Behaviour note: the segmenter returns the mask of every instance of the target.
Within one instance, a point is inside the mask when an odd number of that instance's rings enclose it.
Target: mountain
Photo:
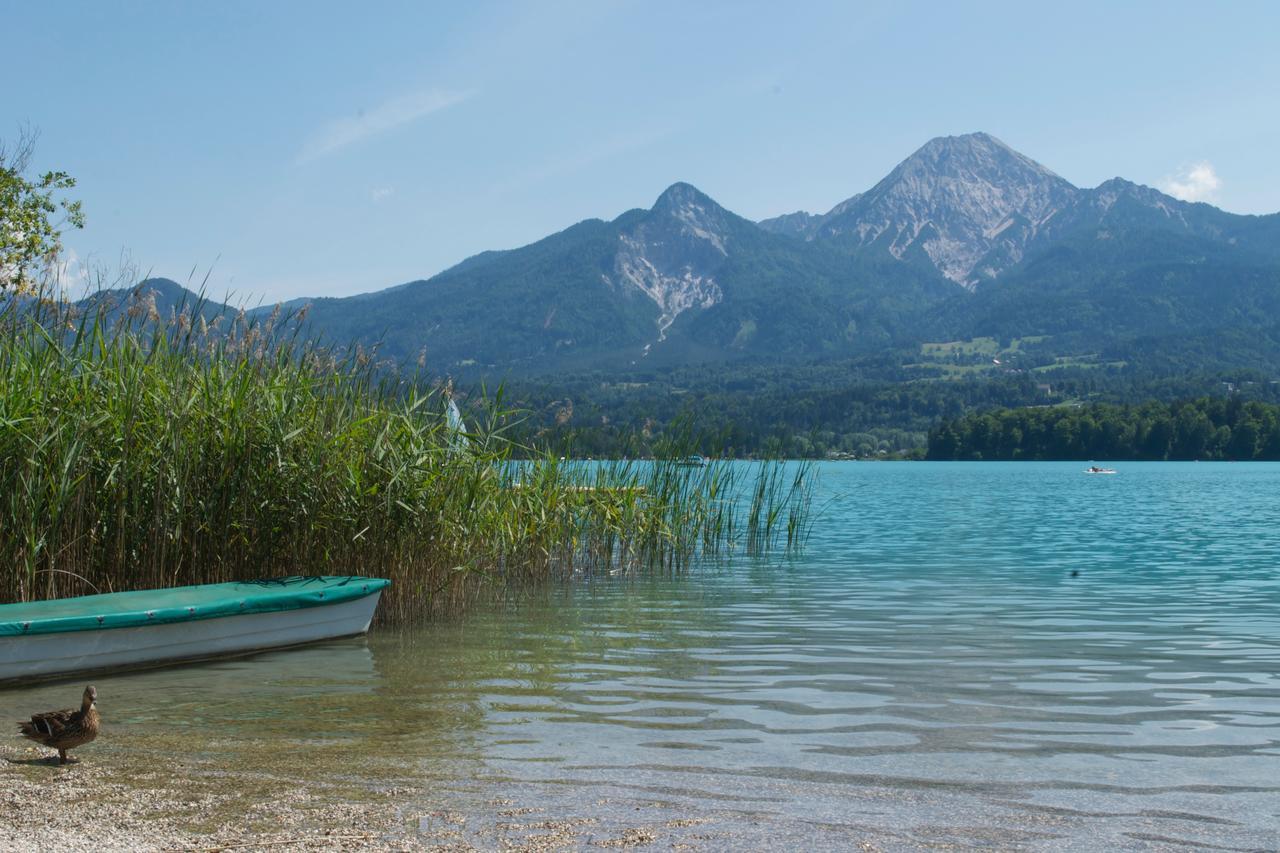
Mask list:
[[[933,139],[907,158],[873,188],[842,203],[809,227],[807,234],[818,240],[838,242],[857,247],[881,246],[897,259],[922,258],[950,280],[970,288],[1021,260],[1026,247],[1058,213],[1073,203],[1077,190],[1069,182],[985,133]]]
[[[200,298],[196,293],[171,280],[163,278],[149,278],[128,289],[105,291],[89,295],[78,303],[83,308],[102,308],[110,318],[131,315],[138,319],[171,319],[181,312],[187,312],[199,306],[208,319],[225,310],[225,305]]]
[[[897,259],[928,264],[950,280],[972,291],[1015,267],[1036,251],[1085,231],[1112,228],[1169,231],[1220,241],[1280,258],[1279,218],[1234,216],[1207,205],[1183,202],[1152,189],[1115,178],[1094,189],[1081,189],[986,133],[934,138],[906,159],[870,190],[851,197],[820,217],[800,211],[758,223],[767,230],[817,243],[844,245],[857,250],[885,252]]]
[[[619,368],[704,361],[817,357],[829,351],[864,351],[893,341],[920,310],[946,297],[949,288],[934,275],[907,271],[885,276],[879,262],[772,234],[730,212],[688,183],[676,183],[663,192],[649,210],[631,210],[610,221],[588,220],[523,248],[476,256],[432,278],[357,297],[312,300],[309,320],[334,341],[380,341],[384,353],[397,358],[412,357],[425,346],[428,361],[446,372],[501,370],[522,372],[592,366]]]
[[[619,245],[614,253],[612,270],[602,277],[609,286],[624,291],[631,285],[650,298],[660,311],[656,322],[660,340],[664,339],[667,330],[681,313],[692,308],[710,309],[723,301],[723,291],[716,278],[728,258],[733,243],[743,237],[740,222],[712,200],[687,183],[677,183],[668,188],[657,200],[649,216],[618,232]]]
[[[646,209],[631,209],[611,220],[589,219],[527,246],[478,254],[433,277],[358,296],[307,300],[310,328],[332,343],[378,344],[383,356],[408,361],[424,353],[431,370],[460,376],[592,373],[614,376],[692,365],[824,364],[869,357],[905,376],[918,367],[946,376],[1008,362],[997,355],[957,363],[959,349],[938,344],[990,339],[1042,370],[1064,364],[1118,365],[1157,370],[1242,366],[1270,369],[1280,358],[1280,216],[1239,216],[1116,178],[1093,188],[1080,188],[986,133],[931,139],[868,190],[852,195],[823,215],[794,212],[753,224],[687,183],[673,183]],[[170,282],[157,290],[160,314],[176,297]]]

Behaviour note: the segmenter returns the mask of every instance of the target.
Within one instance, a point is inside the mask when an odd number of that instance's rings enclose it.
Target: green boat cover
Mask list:
[[[0,637],[143,626],[255,613],[274,612],[328,605],[359,598],[377,592],[391,583],[386,579],[351,576],[313,576],[270,579],[91,595],[79,597],[0,605]]]

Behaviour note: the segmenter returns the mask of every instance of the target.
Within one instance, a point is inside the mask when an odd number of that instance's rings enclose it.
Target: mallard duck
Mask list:
[[[81,708],[77,710],[68,709],[34,714],[29,722],[18,723],[22,735],[41,744],[58,750],[60,764],[67,764],[67,751],[93,741],[99,733],[99,716],[96,707],[96,689],[89,685],[83,692]]]

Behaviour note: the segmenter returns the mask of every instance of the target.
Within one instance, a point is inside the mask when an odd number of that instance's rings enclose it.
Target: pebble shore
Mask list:
[[[523,851],[530,853],[581,849],[614,850],[654,846],[658,849],[705,849],[703,845],[684,843],[675,836],[700,823],[663,814],[630,826],[603,827],[593,818],[550,819],[541,809],[498,799],[489,802],[484,814],[465,815],[444,807],[431,808],[429,794],[421,789],[397,788],[362,794],[359,802],[344,801],[341,790],[299,786],[255,772],[199,766],[179,785],[172,767],[159,772],[136,766],[118,766],[87,748],[68,765],[59,766],[49,750],[17,744],[0,747],[0,850],[121,851],[292,851],[296,850],[427,851],[462,853],[484,850]]]

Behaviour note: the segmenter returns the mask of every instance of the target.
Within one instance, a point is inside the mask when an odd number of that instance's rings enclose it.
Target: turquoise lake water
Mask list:
[[[468,816],[471,841],[496,848],[506,837],[500,813],[588,819],[580,844],[624,826],[651,827],[664,849],[677,842],[695,849],[931,849],[936,846],[1061,850],[1280,849],[1280,464],[1124,463],[1116,476],[1085,476],[1082,463],[839,463],[820,466],[820,514],[803,555],[736,560],[679,578],[600,581],[474,612],[462,620],[252,659],[105,679],[97,685],[118,709],[116,751],[153,726],[160,707],[194,691],[212,751],[228,762],[247,759],[271,733],[271,702],[305,695],[316,708],[305,761],[281,757],[280,773],[342,773],[359,784],[414,781]],[[51,685],[0,695],[5,710],[67,689]]]

